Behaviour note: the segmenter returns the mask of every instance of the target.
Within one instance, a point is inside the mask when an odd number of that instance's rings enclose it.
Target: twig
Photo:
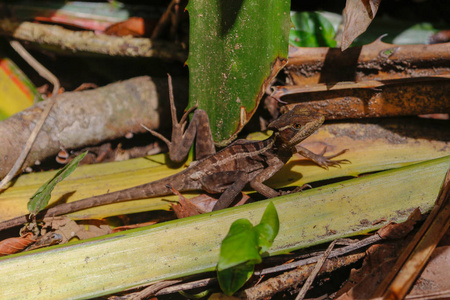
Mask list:
[[[17,41],[13,40],[14,41],[10,41],[10,44],[19,55],[42,77],[50,82],[53,86],[52,96],[55,96],[58,92],[60,88],[60,84],[58,78],[54,75],[46,68],[41,64]]]
[[[280,272],[292,269],[305,265],[317,262],[320,257],[316,256],[297,261],[287,264],[281,265],[274,267],[264,269],[260,271],[255,272],[255,276],[261,276],[267,274],[273,273]],[[372,244],[381,241],[382,239],[377,233],[371,236],[348,246],[338,249],[334,250],[330,253],[329,258],[333,258],[353,251]]]
[[[170,294],[193,289],[198,288],[203,288],[217,283],[217,278],[206,278],[190,282],[182,283],[182,279],[163,281],[152,284],[143,290],[141,291],[125,295],[121,299],[133,300],[144,299],[153,296],[158,296]],[[112,297],[111,300],[117,299],[117,297]]]
[[[143,290],[139,292],[128,295],[127,299],[132,300],[137,300],[146,299],[154,295],[159,291],[167,287],[181,282],[183,280],[168,280],[166,281],[162,281],[151,285]]]
[[[0,183],[0,190],[4,188],[18,172],[25,160],[38,134],[55,102],[55,96],[60,88],[60,84],[58,79],[48,70],[30,55],[20,43],[16,41],[10,41],[11,45],[21,57],[43,77],[52,83],[54,87],[53,88],[52,96],[47,100],[48,102],[38,121],[32,131],[21,153],[14,165],[5,177]]]
[[[302,287],[302,288],[297,296],[295,300],[303,300],[309,288],[313,282],[322,267],[330,254],[337,240],[334,240],[329,246],[322,256],[318,261],[312,272]]]
[[[205,278],[207,279],[203,279],[191,282],[184,283],[167,287],[155,293],[155,296],[170,294],[175,293],[181,291],[190,290],[196,288],[201,288],[209,286],[217,283],[217,279],[215,278]]]
[[[298,285],[302,282],[306,280],[313,270],[315,265],[313,264],[308,264],[271,278],[257,285],[247,289],[237,296],[250,300],[263,299],[268,299],[277,293]],[[347,266],[356,262],[365,257],[365,253],[363,251],[362,253],[350,254],[346,256],[337,258],[332,258],[326,261],[324,267],[320,269],[320,274],[330,273],[344,266]]]

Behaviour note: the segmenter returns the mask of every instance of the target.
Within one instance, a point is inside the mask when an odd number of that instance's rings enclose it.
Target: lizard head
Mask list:
[[[317,130],[321,126],[325,119],[323,116],[305,107],[297,105],[293,109],[279,117],[279,118],[269,124],[268,128],[277,131],[278,136],[286,146],[293,147],[305,139]]]

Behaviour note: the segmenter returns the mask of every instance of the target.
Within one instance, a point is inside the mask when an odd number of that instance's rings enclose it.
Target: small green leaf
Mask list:
[[[290,31],[289,40],[292,45],[299,47],[336,47],[336,41],[334,40],[335,32],[334,28],[331,22],[328,20],[318,12],[299,12],[301,13],[296,13],[291,16],[291,20],[295,27]]]
[[[219,261],[217,268],[219,284],[226,295],[231,295],[241,287],[250,278],[253,273],[254,265],[262,261],[260,254],[267,251],[271,246],[279,230],[279,224],[278,215],[274,205],[271,201],[265,210],[260,222],[257,226],[253,227],[250,221],[246,219],[239,219],[233,222],[227,235],[223,241],[221,247]]]
[[[237,219],[231,226],[229,232],[222,242],[221,247],[219,260],[217,268],[220,271],[248,262],[257,263],[261,262],[261,256],[259,255],[258,238],[255,230],[249,220],[245,219]]]
[[[254,263],[246,263],[227,269],[218,272],[217,277],[218,275],[219,284],[222,290],[226,295],[230,296],[242,287],[252,275],[254,270]]]
[[[260,248],[260,253],[264,253],[272,246],[273,242],[277,235],[279,231],[279,221],[277,212],[274,203],[270,202],[265,211],[259,224],[256,226],[254,228],[257,233],[258,239],[258,244]]]
[[[27,206],[30,214],[35,215],[40,211],[46,207],[51,197],[51,193],[56,185],[58,183],[64,179],[72,173],[77,167],[79,162],[83,159],[87,152],[85,152],[74,159],[57,173],[55,176],[39,188],[36,192],[30,199]]]
[[[277,235],[279,231],[279,220],[277,211],[273,202],[270,202],[267,207],[261,219],[260,224],[268,224],[273,230],[273,236],[271,237],[272,241]]]
[[[289,34],[290,44],[297,47],[302,47],[307,45],[310,47],[317,47],[317,44],[315,39],[312,34],[304,31],[300,31],[292,29]]]

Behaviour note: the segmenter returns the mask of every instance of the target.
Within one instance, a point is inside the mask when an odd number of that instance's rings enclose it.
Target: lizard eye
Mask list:
[[[296,129],[301,129],[302,126],[299,124],[293,124],[292,127]]]

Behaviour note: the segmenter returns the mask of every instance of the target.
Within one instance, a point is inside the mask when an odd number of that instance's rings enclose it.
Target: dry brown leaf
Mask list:
[[[202,208],[209,208],[209,211],[212,211],[212,208],[217,201],[218,200],[211,197],[205,194],[203,194],[198,196],[191,199],[180,198],[179,202],[171,205],[173,210],[178,218],[183,218],[200,214],[207,212]]]
[[[429,43],[431,44],[442,43],[446,43],[450,41],[450,30],[443,30],[436,33],[429,38]]]
[[[337,299],[369,299],[378,286],[389,272],[394,264],[396,259],[401,251],[408,241],[405,237],[410,233],[416,223],[421,217],[420,211],[417,207],[410,215],[406,221],[398,224],[394,223],[389,223],[378,230],[377,234],[382,238],[392,240],[391,242],[371,246],[366,252],[366,256],[364,260],[363,265],[359,270],[352,270],[349,280],[341,289],[337,294]]]
[[[202,194],[193,198],[189,199],[186,198],[176,191],[172,191],[180,197],[179,203],[171,204],[177,218],[183,218],[200,214],[211,212],[218,199],[206,194]],[[239,199],[233,202],[232,206],[239,206],[244,204],[251,198],[244,193],[240,193],[241,196],[238,195]]]
[[[24,236],[20,237],[10,238],[0,241],[0,256],[3,256],[12,254],[20,252],[30,245],[36,241],[36,240],[31,232],[27,232]]]
[[[416,208],[410,215],[406,221],[399,224],[391,222],[387,224],[380,229],[379,229],[377,233],[381,238],[386,239],[400,239],[405,237],[413,229],[415,224],[421,219],[421,213],[419,208]]]
[[[372,246],[370,251],[375,253],[366,259],[363,266],[360,270],[353,270],[347,284],[338,293],[339,297],[335,298],[340,300],[355,299],[370,299],[373,293],[386,274],[388,273],[395,263],[396,256],[402,248],[398,247],[393,244],[391,246],[385,245],[378,245]],[[448,279],[448,268],[450,264],[450,246],[443,246],[435,249],[426,267],[408,295],[408,298],[415,296],[420,296],[424,299],[434,299],[433,295],[442,295],[446,293],[450,290],[450,282]],[[372,272],[362,274],[361,270],[366,268],[372,268],[369,265],[376,267]],[[349,286],[353,284],[354,286],[349,290]],[[379,257],[375,260],[373,255]],[[367,260],[373,260],[369,263]]]
[[[375,16],[379,6],[381,0],[347,0],[346,5],[343,11],[344,21],[344,27],[342,35],[341,44],[341,50],[344,51],[350,46],[354,39],[364,32],[365,32],[368,27]]]
[[[70,218],[63,216],[53,217],[44,219],[44,223],[45,223],[41,232],[43,236],[49,233],[55,233],[61,235],[62,238],[61,243],[66,243],[72,239],[77,238],[81,240],[99,236],[108,234],[112,232],[111,228],[107,225],[103,224],[99,221],[92,221],[91,223],[83,224],[78,224]]]
[[[374,272],[366,273],[359,282],[345,293],[343,295],[339,290],[340,297],[334,298],[339,300],[362,299],[370,299],[372,294],[376,289],[379,284],[383,279],[385,274],[387,274],[392,267],[395,262],[395,258],[392,258],[388,260],[385,259],[384,263],[379,264],[373,271]],[[360,274],[355,277],[359,278]],[[349,279],[351,282],[352,278]]]
[[[293,270],[288,271],[274,277],[270,278],[243,291],[240,295],[242,299],[254,300],[259,299],[268,299],[277,293],[291,288],[295,288],[303,283],[308,278],[315,267],[316,263],[313,263],[300,266]],[[352,264],[363,258],[365,254],[363,253],[356,253],[340,257],[329,258],[320,270],[319,274],[330,273],[338,269]]]
[[[112,230],[109,225],[103,224],[97,224],[93,223],[95,224],[80,224],[80,230],[76,232],[76,236],[81,240],[87,239],[112,233]]]
[[[362,267],[358,270],[353,269],[348,280],[342,288],[337,292],[336,299],[342,300],[345,299],[369,299],[379,285],[395,263],[395,261],[403,247],[408,242],[404,240],[396,240],[386,243],[373,245],[367,250]]]

